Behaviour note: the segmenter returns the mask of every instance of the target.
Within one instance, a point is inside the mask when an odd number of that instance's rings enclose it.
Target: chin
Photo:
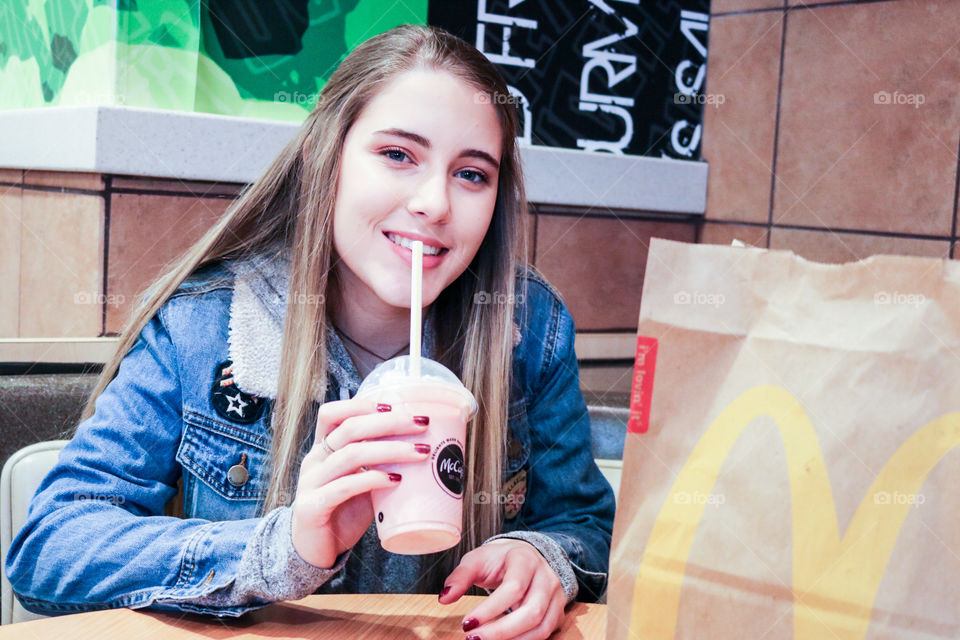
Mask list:
[[[410,302],[409,298],[402,295],[398,295],[396,291],[388,293],[389,292],[379,291],[378,296],[384,303],[392,307],[410,309]]]
[[[386,282],[375,288],[375,292],[382,301],[390,306],[409,309],[411,305],[410,300],[411,289],[409,275],[401,281]],[[422,290],[422,305],[425,307],[430,305],[439,294],[439,292],[434,293],[431,286],[430,290],[426,289]]]
[[[409,310],[411,306],[409,297],[381,294],[379,297],[387,304],[397,308],[401,308]],[[422,299],[422,306],[427,307],[433,303],[434,299],[424,296]]]

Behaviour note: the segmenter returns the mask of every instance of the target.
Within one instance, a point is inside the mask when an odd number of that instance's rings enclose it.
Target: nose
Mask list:
[[[444,222],[450,215],[450,204],[446,176],[438,171],[426,174],[417,186],[408,202],[408,208],[412,213],[427,216],[433,222]]]

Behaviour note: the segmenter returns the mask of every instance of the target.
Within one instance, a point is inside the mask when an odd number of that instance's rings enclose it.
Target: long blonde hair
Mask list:
[[[431,560],[428,575],[422,577],[419,588],[432,590],[463,554],[499,531],[502,523],[498,501],[505,448],[514,332],[514,299],[523,300],[526,292],[515,292],[515,278],[527,253],[527,208],[517,144],[518,118],[511,101],[494,98],[510,94],[495,66],[468,43],[441,29],[418,25],[402,25],[363,42],[345,58],[326,83],[316,105],[297,134],[257,180],[235,201],[220,220],[198,241],[160,275],[124,328],[117,352],[105,366],[83,412],[82,420],[93,414],[95,400],[115,376],[119,366],[145,326],[177,288],[195,269],[217,260],[246,258],[280,245],[289,251],[291,268],[278,389],[271,416],[273,431],[269,490],[260,508],[262,513],[292,502],[301,458],[315,428],[317,404],[311,399],[314,391],[327,389],[327,304],[336,293],[332,223],[336,192],[339,164],[345,136],[365,106],[390,79],[401,73],[422,68],[447,72],[487,95],[497,112],[503,135],[497,196],[492,221],[478,252],[466,271],[437,297],[430,312],[435,313],[437,359],[457,374],[478,400],[480,409],[468,428],[464,504],[464,536],[458,547]]]

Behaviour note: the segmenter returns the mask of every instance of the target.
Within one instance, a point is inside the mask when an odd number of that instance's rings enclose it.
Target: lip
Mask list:
[[[387,233],[395,233],[415,240],[419,240],[424,237],[411,234],[384,231],[382,235],[385,242],[389,244],[393,251],[403,259],[406,263],[412,267],[412,250],[399,246],[387,237]],[[442,262],[450,252],[450,249],[439,255],[431,255],[423,254],[422,259],[422,266],[424,270],[435,268],[442,263]],[[432,239],[431,244],[436,243]]]
[[[418,240],[427,245],[438,248],[447,248],[447,247],[435,239],[421,234],[403,231],[400,231],[387,229],[382,232],[386,235],[392,233],[406,238],[410,240]]]

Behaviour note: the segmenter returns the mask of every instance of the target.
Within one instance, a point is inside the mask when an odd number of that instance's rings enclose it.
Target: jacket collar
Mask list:
[[[239,261],[229,261],[224,264],[235,276],[233,294],[230,309],[228,343],[234,378],[238,387],[251,394],[262,397],[276,398],[279,378],[282,347],[282,335],[290,277],[290,257],[281,249]],[[336,330],[329,325],[326,342],[329,374],[337,381],[341,399],[352,397],[359,386],[361,379]],[[425,357],[432,357],[434,338],[432,313],[424,316],[424,331],[421,354]],[[325,399],[319,385],[315,385],[311,394],[314,400],[322,403]]]

